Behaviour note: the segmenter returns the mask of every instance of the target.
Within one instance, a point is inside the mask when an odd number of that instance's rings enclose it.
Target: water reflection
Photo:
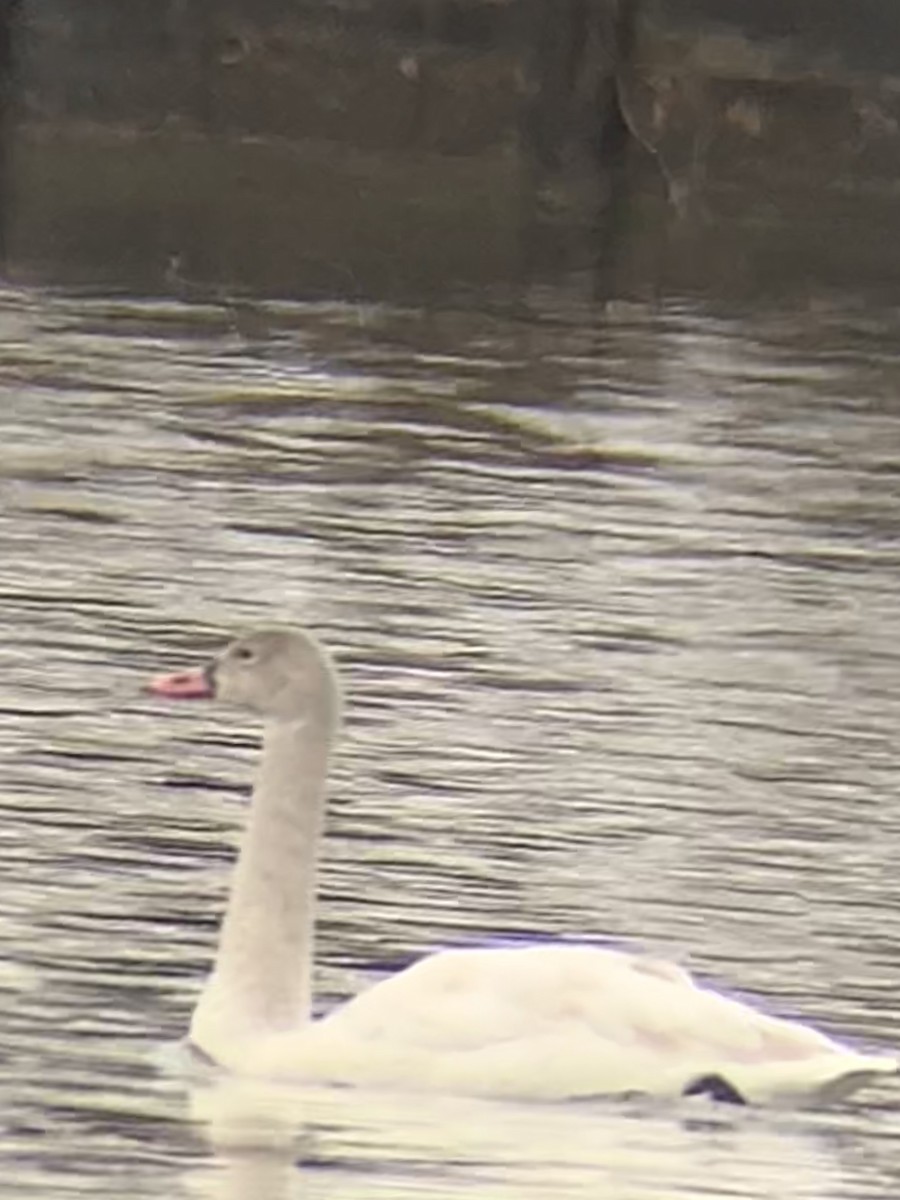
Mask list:
[[[827,1199],[840,1179],[839,1156],[826,1138],[812,1128],[782,1127],[770,1116],[724,1114],[701,1101],[694,1115],[622,1107],[596,1102],[568,1106],[524,1105],[446,1098],[424,1105],[417,1098],[336,1089],[303,1091],[231,1082],[195,1091],[191,1112],[202,1120],[216,1152],[215,1169],[190,1174],[191,1194],[210,1200],[247,1200],[256,1195],[291,1196],[298,1176],[313,1177],[325,1193],[364,1197],[388,1194],[461,1195],[472,1188],[485,1197],[615,1195],[626,1200],[648,1200],[657,1196],[710,1194],[761,1197],[773,1195]]]
[[[899,693],[895,461],[900,443],[895,313],[766,318],[669,309],[570,312],[551,305],[510,318],[327,306],[261,307],[250,335],[230,310],[7,293],[0,296],[0,591],[6,616],[1,726],[4,886],[0,909],[12,1194],[49,1194],[64,1171],[74,1193],[119,1194],[123,1168],[134,1196],[306,1193],[428,1194],[614,1191],[617,1196],[893,1195],[894,1089],[827,1118],[691,1118],[617,1111],[414,1105],[335,1092],[271,1099],[222,1085],[185,1102],[183,1081],[153,1067],[148,1048],[181,1036],[210,950],[254,747],[245,729],[213,710],[161,711],[138,691],[145,676],[200,655],[242,623],[302,618],[337,650],[352,701],[333,796],[323,876],[318,989],[324,1007],[431,947],[538,935],[625,939],[689,961],[697,971],[863,1044],[897,1046],[896,734]],[[236,1153],[233,1131],[269,1129],[282,1155]]]

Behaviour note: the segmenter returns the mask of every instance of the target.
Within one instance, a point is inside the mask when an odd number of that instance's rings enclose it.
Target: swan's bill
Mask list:
[[[214,673],[209,669],[196,669],[159,676],[149,683],[148,690],[154,695],[179,699],[200,699],[213,698],[215,694],[215,684]]]

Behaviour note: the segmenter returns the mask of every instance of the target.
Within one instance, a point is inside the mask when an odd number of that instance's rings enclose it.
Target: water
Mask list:
[[[163,706],[140,691],[149,674],[197,663],[236,628],[271,619],[307,622],[336,650],[349,691],[349,720],[334,784],[323,875],[318,990],[324,1007],[435,946],[538,936],[625,940],[680,959],[701,975],[865,1046],[898,1046],[897,764],[900,705],[899,496],[900,370],[897,312],[715,313],[680,306],[595,312],[543,306],[509,316],[333,306],[208,307],[0,293],[0,591],[5,619],[0,708],[3,886],[0,895],[3,1196],[264,1197],[597,1197],[633,1200],[772,1196],[836,1200],[897,1195],[898,1088],[889,1083],[830,1113],[733,1113],[706,1106],[592,1104],[552,1107],[200,1083],[187,1077],[175,1051],[210,954],[255,752],[251,730],[212,707]]]

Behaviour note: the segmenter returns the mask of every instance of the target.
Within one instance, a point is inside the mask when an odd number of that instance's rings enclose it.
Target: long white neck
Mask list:
[[[310,1019],[311,1010],[317,850],[322,827],[328,759],[333,735],[333,719],[320,714],[298,722],[272,721],[265,727],[262,759],[221,932],[215,968],[195,1012],[192,1024],[192,1040],[211,1052],[221,1038],[294,1027]]]

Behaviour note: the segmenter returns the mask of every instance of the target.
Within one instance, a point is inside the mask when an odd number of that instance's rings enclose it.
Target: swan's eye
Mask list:
[[[254,660],[255,654],[253,650],[245,646],[239,646],[234,649],[233,654],[236,659],[243,662],[250,662]]]

